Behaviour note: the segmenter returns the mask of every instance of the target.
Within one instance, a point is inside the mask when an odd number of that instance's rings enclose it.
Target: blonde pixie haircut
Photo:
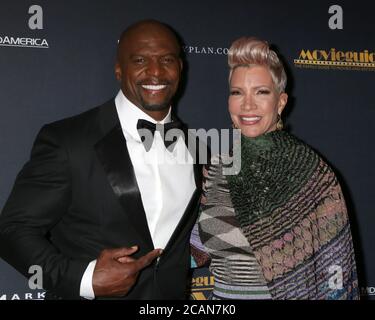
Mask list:
[[[267,42],[253,37],[243,37],[234,41],[231,46],[228,53],[229,79],[230,82],[233,71],[238,67],[243,66],[251,67],[252,66],[259,65],[267,67],[269,70],[278,93],[285,92],[285,89],[287,81],[287,77],[282,63],[278,57],[275,51],[271,50]]]

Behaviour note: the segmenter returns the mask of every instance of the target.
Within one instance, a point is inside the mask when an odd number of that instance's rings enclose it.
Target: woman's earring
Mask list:
[[[234,129],[238,129],[238,128],[234,122],[232,122],[232,128]]]
[[[276,129],[278,130],[282,130],[284,126],[283,123],[282,118],[281,120],[281,116],[282,115],[278,114],[277,119]]]

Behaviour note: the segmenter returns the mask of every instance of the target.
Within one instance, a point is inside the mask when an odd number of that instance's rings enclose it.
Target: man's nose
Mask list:
[[[157,77],[158,76],[162,73],[162,67],[158,61],[150,61],[148,66],[147,69],[147,73],[148,75]]]

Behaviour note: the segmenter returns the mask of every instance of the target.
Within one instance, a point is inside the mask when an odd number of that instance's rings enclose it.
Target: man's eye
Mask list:
[[[168,64],[170,63],[174,63],[175,59],[174,57],[165,57],[162,59],[162,63]]]
[[[141,64],[145,62],[145,59],[141,57],[137,57],[133,59],[133,62],[137,64]]]

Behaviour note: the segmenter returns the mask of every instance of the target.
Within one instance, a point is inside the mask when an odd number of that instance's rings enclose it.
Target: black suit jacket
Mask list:
[[[40,265],[43,269],[43,285],[47,292],[47,297],[69,299],[79,299],[80,283],[85,270],[89,262],[97,258],[102,249],[138,245],[140,249],[134,257],[141,256],[154,249],[134,172],[113,99],[105,104],[74,117],[66,119],[44,126],[39,133],[34,144],[29,162],[25,165],[17,177],[14,187],[0,217],[0,256],[27,277],[30,265]],[[201,189],[201,165],[194,164],[194,169],[197,187],[184,214],[165,249],[158,265],[154,263],[142,271],[136,284],[124,299],[185,299],[187,274],[190,263],[189,246],[189,235],[196,218]]]

